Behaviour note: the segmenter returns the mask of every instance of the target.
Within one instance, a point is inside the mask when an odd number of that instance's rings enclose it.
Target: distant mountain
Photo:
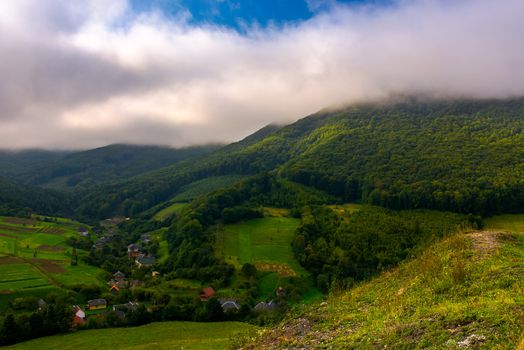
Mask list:
[[[76,188],[88,188],[94,185],[129,178],[153,170],[167,166],[189,158],[198,157],[217,150],[220,146],[216,145],[200,146],[178,149],[156,146],[143,146],[116,144],[91,150],[79,152],[50,152],[42,151],[4,152],[0,153],[0,174],[10,178],[22,184],[59,189]]]
[[[106,215],[117,212],[135,214],[172,197],[183,186],[206,177],[233,174],[252,175],[269,171],[278,176],[328,192],[343,201],[358,201],[397,209],[416,208],[429,208],[459,212],[488,214],[524,210],[524,98],[506,100],[478,100],[422,101],[415,99],[379,104],[363,104],[336,111],[324,111],[305,118],[285,127],[266,130],[197,160],[186,161],[101,188],[85,197],[80,210],[87,215]]]

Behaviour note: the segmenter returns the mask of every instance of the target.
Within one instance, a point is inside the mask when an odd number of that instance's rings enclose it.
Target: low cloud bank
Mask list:
[[[385,98],[393,94],[420,94],[442,97],[506,97],[524,95],[524,2],[520,0],[407,0],[388,5],[348,6],[334,5],[307,21],[276,28],[252,28],[242,35],[228,28],[209,25],[189,26],[187,11],[177,17],[164,18],[161,11],[135,14],[126,0],[92,0],[81,2],[60,0],[4,0],[0,4],[0,148],[89,148],[117,142],[162,144],[180,146],[201,143],[235,141],[271,122],[287,123],[326,107]]]

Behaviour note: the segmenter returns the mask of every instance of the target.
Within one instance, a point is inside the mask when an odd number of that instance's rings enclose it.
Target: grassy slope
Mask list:
[[[175,201],[190,201],[196,198],[206,194],[223,188],[228,187],[241,180],[246,177],[241,175],[228,175],[224,176],[214,176],[210,177],[200,180],[194,182],[181,188],[173,199]]]
[[[472,234],[458,234],[432,246],[419,257],[350,290],[335,292],[325,303],[300,309],[282,325],[262,337],[258,344],[258,348],[287,347],[324,347],[362,349],[413,349],[419,348],[440,349],[458,349],[460,342],[471,341],[470,348],[491,349],[515,349],[520,342],[524,326],[524,233],[497,233],[492,231]],[[507,224],[503,217],[491,229],[505,230]]]
[[[294,236],[295,231],[298,227],[299,223],[299,219],[280,217],[265,217],[267,218],[256,219],[245,221],[238,223],[224,226],[223,231],[219,235],[217,251],[222,253],[225,260],[233,264],[238,268],[245,263],[274,263],[288,266],[296,273],[300,275],[306,273],[300,265],[295,261],[291,248],[291,242]]]
[[[187,206],[187,203],[174,203],[169,206],[161,210],[157,213],[154,215],[154,219],[159,221],[163,221],[169,218],[180,211]]]
[[[22,350],[27,349],[49,350],[60,349],[73,349],[77,350],[98,348],[103,349],[131,349],[135,350],[144,349],[199,349],[206,350],[226,348],[231,339],[235,338],[238,333],[254,329],[254,327],[247,324],[235,322],[213,323],[171,322],[156,323],[134,328],[124,328],[93,330],[83,331],[72,334],[48,337],[34,340],[12,346],[4,349]]]
[[[504,230],[515,232],[520,232],[524,233],[524,214],[510,214],[506,215],[502,215],[493,217],[485,220],[485,225],[487,229],[491,229]]]

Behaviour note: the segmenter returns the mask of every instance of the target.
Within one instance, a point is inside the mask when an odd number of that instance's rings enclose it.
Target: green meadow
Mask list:
[[[5,348],[14,350],[37,349],[41,350],[72,349],[77,350],[98,348],[105,349],[131,349],[136,350],[155,349],[159,350],[170,349],[184,349],[203,350],[224,349],[240,335],[256,329],[256,327],[244,323],[234,322],[209,323],[179,322],[175,321],[149,324],[144,326],[131,328],[118,328],[81,331],[71,334],[53,336],[29,341]]]
[[[266,218],[255,219],[227,225],[218,230],[217,245],[217,252],[223,256],[225,260],[239,268],[246,263],[254,263],[260,271],[273,271],[283,276],[306,275],[306,271],[301,267],[295,259],[291,247],[291,243],[294,236],[295,232],[299,225],[299,220],[294,218],[280,217],[264,217]]]

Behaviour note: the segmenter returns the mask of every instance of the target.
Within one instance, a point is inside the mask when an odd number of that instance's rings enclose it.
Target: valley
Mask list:
[[[159,347],[210,348],[253,346],[260,348],[373,347],[403,348],[457,346],[466,340],[487,349],[498,344],[516,345],[523,329],[520,275],[524,203],[521,168],[524,161],[521,114],[524,99],[507,100],[406,101],[389,105],[362,104],[342,110],[316,113],[287,126],[268,127],[231,145],[175,149],[118,145],[82,152],[0,154],[0,163],[14,161],[13,169],[0,171],[6,178],[0,180],[0,307],[5,314],[0,319],[0,343],[22,349],[34,343],[41,347],[82,348],[90,336],[109,347],[146,348],[151,341]]]

